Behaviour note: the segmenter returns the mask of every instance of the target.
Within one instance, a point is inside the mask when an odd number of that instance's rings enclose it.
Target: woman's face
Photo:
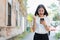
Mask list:
[[[39,14],[40,15],[44,15],[44,8],[39,8],[38,12]]]

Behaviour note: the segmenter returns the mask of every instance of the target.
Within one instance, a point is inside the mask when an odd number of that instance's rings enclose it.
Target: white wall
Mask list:
[[[22,30],[23,32],[24,30],[24,17],[22,17],[21,21],[22,19],[22,26],[21,24]]]

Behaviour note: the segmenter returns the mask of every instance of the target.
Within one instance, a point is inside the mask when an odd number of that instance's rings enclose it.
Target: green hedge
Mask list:
[[[55,34],[55,36],[56,40],[60,39],[60,32],[59,32]]]

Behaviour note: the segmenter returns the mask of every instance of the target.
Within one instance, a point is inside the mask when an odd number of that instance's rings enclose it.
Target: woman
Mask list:
[[[49,40],[48,33],[48,32],[52,30],[53,32],[55,29],[54,27],[53,30],[50,26],[50,21],[48,17],[48,13],[44,6],[45,5],[39,5],[36,10],[35,15],[33,18],[34,18],[33,25],[33,31],[35,31],[35,34],[33,40]]]

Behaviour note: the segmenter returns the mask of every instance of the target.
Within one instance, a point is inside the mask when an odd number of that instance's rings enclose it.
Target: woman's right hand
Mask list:
[[[33,20],[35,21],[36,20],[36,16],[33,16]]]
[[[33,32],[35,32],[36,26],[36,16],[33,16],[33,27],[32,28]]]

